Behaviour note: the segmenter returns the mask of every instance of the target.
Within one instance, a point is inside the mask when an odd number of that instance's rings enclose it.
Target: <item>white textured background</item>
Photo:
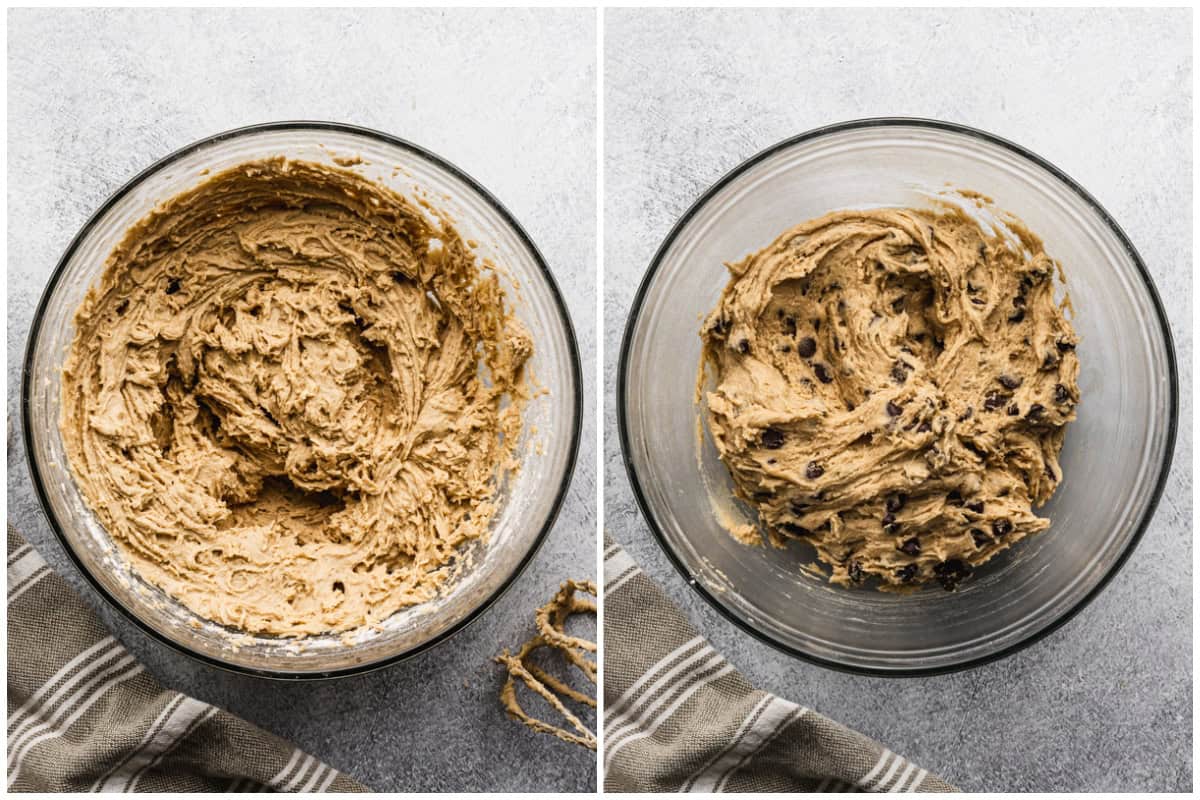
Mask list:
[[[764,11],[690,10],[609,11],[606,16],[605,88],[606,226],[605,257],[606,527],[682,605],[691,618],[753,682],[853,726],[968,790],[1191,790],[1192,782],[1191,544],[1192,26],[1191,11],[957,11],[799,10]],[[1153,274],[1173,326],[1181,380],[1181,424],[1171,476],[1153,523],[1132,558],[1099,598],[1056,634],[999,663],[943,677],[906,679],[867,678],[833,672],[784,655],[744,635],[689,590],[654,543],[633,500],[619,454],[613,392],[621,332],[638,283],[656,248],[680,214],[716,179],[754,153],[786,137],[833,122],[883,115],[934,117],[979,127],[1022,144],[1058,165],[1095,195],[1127,231]]]
[[[503,717],[497,698],[503,671],[489,660],[504,646],[514,647],[533,633],[533,610],[552,595],[561,579],[595,574],[595,483],[594,369],[595,359],[595,24],[593,11],[349,10],[327,11],[17,11],[9,12],[8,517],[83,594],[164,684],[221,705],[288,739],[378,790],[591,790],[595,784],[593,754],[526,730]],[[174,654],[141,634],[86,588],[51,535],[28,482],[16,403],[22,355],[34,305],[68,240],[111,192],[151,162],[192,141],[229,128],[279,119],[327,119],[378,128],[429,148],[471,174],[505,203],[542,251],[566,296],[580,341],[588,400],[578,469],[559,521],[533,564],[500,601],[465,631],[433,650],[376,674],[319,684],[287,685],[225,674]]]

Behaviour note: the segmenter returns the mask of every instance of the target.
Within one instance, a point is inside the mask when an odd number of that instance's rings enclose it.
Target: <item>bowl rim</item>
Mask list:
[[[1169,321],[1152,278],[1142,258],[1119,224],[1087,190],[1057,166],[1022,146],[997,135],[965,125],[932,118],[888,116],[857,119],[825,125],[778,141],[741,162],[706,189],[680,216],[657,249],[639,285],[629,312],[619,352],[616,392],[617,419],[622,458],[637,504],[657,543],[688,585],[714,609],[744,632],[789,655],[839,672],[880,677],[923,677],[963,671],[997,661],[1030,646],[1060,629],[1096,598],[1122,568],[1142,538],[1153,517],[1170,474],[1178,428],[1179,388],[1175,349]],[[754,166],[786,149],[834,134],[864,129],[905,127],[926,129],[968,136],[1005,149],[1049,172],[1078,196],[1107,225],[1133,261],[1142,284],[1148,294],[1166,346],[1170,409],[1166,445],[1152,494],[1130,538],[1107,572],[1073,605],[1046,626],[993,653],[945,665],[890,669],[849,664],[811,654],[778,640],[737,616],[692,576],[681,558],[673,551],[650,508],[632,459],[627,404],[627,378],[632,340],[650,285],[660,269],[666,254],[684,228],[716,194]]]
[[[550,268],[540,250],[507,207],[470,174],[434,152],[402,138],[371,128],[339,122],[312,120],[284,120],[249,125],[231,129],[196,140],[151,163],[113,192],[90,216],[68,244],[51,275],[36,306],[25,347],[21,378],[21,418],[25,457],[39,503],[50,527],[76,568],[103,599],[154,640],[197,661],[230,672],[283,681],[321,680],[363,674],[391,666],[443,643],[478,619],[519,579],[543,545],[560,512],[576,467],[582,427],[583,399],[582,369],[577,339],[567,305]],[[327,131],[357,135],[392,145],[426,160],[467,184],[498,214],[532,256],[548,288],[555,311],[566,336],[573,402],[567,463],[557,493],[536,538],[510,575],[463,618],[430,640],[405,650],[365,663],[324,671],[296,671],[263,669],[232,663],[198,652],[152,628],[106,590],[78,556],[54,514],[47,494],[41,468],[34,456],[31,428],[30,384],[32,379],[32,364],[45,310],[57,287],[68,262],[99,220],[117,203],[149,177],[195,151],[213,144],[259,133],[292,130]]]

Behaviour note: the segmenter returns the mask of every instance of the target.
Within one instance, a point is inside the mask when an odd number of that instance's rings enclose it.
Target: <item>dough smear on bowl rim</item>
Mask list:
[[[75,336],[63,371],[61,427],[73,473],[87,502],[138,574],[205,618],[250,633],[294,636],[344,631],[378,622],[403,608],[431,600],[462,565],[463,545],[488,536],[498,484],[520,464],[514,452],[528,395],[524,371],[534,342],[512,312],[495,273],[482,267],[447,218],[349,170],[280,157],[240,164],[161,204],[127,231],[76,314]]]
[[[794,538],[811,544],[835,584],[874,583],[881,588],[897,590],[935,580],[952,589],[994,555],[1051,524],[1032,510],[1048,501],[1063,477],[1058,456],[1079,399],[1077,337],[1068,319],[1069,301],[1055,296],[1062,269],[1045,251],[1041,240],[1017,219],[1003,219],[1008,232],[987,230],[961,208],[947,203],[931,209],[893,208],[836,211],[793,227],[763,249],[727,266],[732,276],[701,330],[704,349],[700,375],[708,429],[739,497],[754,507],[770,542],[780,546]],[[987,198],[963,192],[982,209]]]

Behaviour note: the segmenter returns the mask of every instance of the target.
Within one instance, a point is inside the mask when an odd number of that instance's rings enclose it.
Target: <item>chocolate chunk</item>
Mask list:
[[[990,541],[990,537],[983,531],[977,528],[972,528],[970,532],[973,538],[976,548],[982,548]]]
[[[1026,415],[1028,419],[1036,419],[1042,416],[1045,410],[1044,406],[1038,403],[1034,403],[1030,407]]]
[[[956,489],[948,493],[946,497],[947,502],[955,506],[961,507],[964,503],[961,493]]]
[[[894,513],[902,509],[907,499],[906,494],[898,493],[889,496],[885,502],[885,508],[887,512]]]
[[[911,556],[916,556],[920,554],[921,550],[921,546],[917,537],[911,537],[899,545],[898,548],[901,552]]]
[[[805,473],[806,477],[810,480],[815,480],[821,477],[825,472],[824,467],[814,461],[809,463],[806,468]]]
[[[1002,537],[1010,533],[1013,529],[1013,524],[1007,518],[1003,518],[992,521],[992,533],[997,537]]]
[[[779,449],[784,443],[785,437],[783,431],[773,427],[769,427],[763,431],[761,439],[762,446],[768,449]]]
[[[852,560],[848,566],[848,574],[851,580],[856,583],[861,583],[865,577],[861,563],[857,560]]]
[[[889,400],[886,406],[886,413],[891,417],[896,417],[900,416],[902,412],[902,408],[893,401]]]
[[[181,290],[181,279],[176,277],[168,277],[167,285],[165,293],[169,295],[173,295]]]
[[[743,354],[750,354],[750,342],[746,339],[742,339],[738,342],[737,349]]]
[[[1062,384],[1056,384],[1054,388],[1054,403],[1061,404],[1067,403],[1071,399],[1070,394],[1066,387]]]
[[[797,327],[795,318],[790,316],[785,318],[783,328],[787,336],[795,336],[797,332]]]
[[[834,380],[823,363],[817,362],[813,364],[813,369],[814,373],[820,382],[826,384],[830,383]]]
[[[997,379],[1001,385],[1010,390],[1014,390],[1021,386],[1023,382],[1023,378],[1011,376],[1006,374],[1001,374]]]
[[[972,571],[970,565],[959,559],[950,559],[934,566],[934,573],[945,590],[951,591],[957,588],[959,583],[971,575]]]
[[[901,582],[910,582],[916,576],[918,568],[916,564],[908,564],[895,570],[894,574]]]
[[[966,503],[965,507],[971,511],[978,514],[982,514],[984,510],[984,502],[978,500]]]
[[[803,358],[810,358],[816,353],[816,341],[811,337],[804,337],[797,342],[797,353]]]
[[[1017,416],[1020,414],[1019,407],[1016,403],[1012,403],[1007,409],[1007,414],[1010,416]]]
[[[1008,322],[1012,324],[1019,323],[1024,320],[1025,316],[1025,312],[1023,309],[1019,309],[1008,317]]]

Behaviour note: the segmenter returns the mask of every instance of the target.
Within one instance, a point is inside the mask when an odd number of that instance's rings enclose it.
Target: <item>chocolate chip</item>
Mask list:
[[[169,295],[173,295],[181,290],[181,279],[174,277],[168,277],[167,287],[166,288],[165,293]]]
[[[889,400],[886,406],[886,413],[891,417],[897,417],[901,415],[902,411],[901,407],[893,401]]]
[[[954,590],[962,580],[970,576],[972,571],[969,565],[959,559],[950,559],[934,566],[934,572],[942,586],[948,591]]]
[[[903,361],[897,361],[893,366],[891,373],[892,379],[897,383],[902,384],[906,382],[908,375],[907,371],[908,367]]]
[[[848,566],[848,574],[851,580],[856,583],[861,583],[865,578],[861,563],[857,560],[852,560]]]
[[[978,306],[982,306],[986,304],[986,302],[984,299],[977,297],[973,297],[969,299],[971,303]]]
[[[984,510],[984,503],[979,500],[966,503],[965,507],[971,511],[978,514],[982,514]]]
[[[821,477],[825,472],[824,467],[814,461],[809,463],[806,468],[805,473],[806,477],[810,480],[815,480]]]
[[[908,564],[895,570],[895,575],[901,582],[910,582],[916,576],[918,568],[916,564]]]
[[[899,551],[911,556],[916,556],[920,554],[921,550],[921,546],[917,537],[913,537],[906,540],[898,546]]]
[[[1010,390],[1014,390],[1021,386],[1023,382],[1023,378],[1011,376],[1006,374],[1001,374],[997,379],[1001,385]]]
[[[1014,324],[1019,323],[1024,320],[1025,316],[1025,312],[1023,309],[1019,309],[1008,317],[1008,322]]]
[[[985,396],[984,409],[987,411],[993,411],[1004,405],[1011,397],[994,391],[989,393]]]
[[[889,495],[885,502],[885,508],[887,512],[893,513],[902,509],[907,499],[906,495],[900,493]]]
[[[813,363],[813,372],[821,383],[827,384],[832,382],[833,378],[829,373],[826,366],[819,362]]]
[[[763,431],[761,438],[762,446],[770,450],[779,449],[784,443],[785,437],[783,431],[773,427],[769,427]]]
[[[927,420],[923,420],[917,428],[918,432],[922,433],[931,431],[931,423]]]
[[[957,417],[957,422],[962,422],[968,420],[972,417],[974,412],[972,406],[968,406],[962,414]]]
[[[819,333],[821,325],[821,321],[819,318],[815,318],[811,321],[814,331]]]
[[[797,342],[797,353],[803,358],[810,358],[816,353],[816,341],[811,337],[804,337]]]
[[[1043,405],[1034,402],[1030,407],[1026,415],[1028,419],[1037,419],[1044,413],[1045,409]]]
[[[1026,302],[1026,297],[1022,294],[1017,294],[1013,299],[1013,303],[1014,307],[1023,307]]]
[[[982,548],[990,541],[990,537],[983,531],[977,528],[972,528],[970,532],[973,538],[976,548]]]
[[[1054,388],[1054,401],[1058,404],[1062,404],[1067,403],[1070,399],[1070,393],[1063,384],[1056,384]]]
[[[889,535],[898,535],[900,531],[902,526],[897,522],[893,522],[884,526],[884,531]]]
[[[953,490],[947,494],[946,498],[948,503],[955,506],[961,507],[964,503],[961,493],[957,490]]]
[[[741,339],[737,345],[738,350],[743,354],[750,354],[750,342],[746,339]]]
[[[968,280],[966,287],[968,292],[973,294],[978,292],[979,288],[969,281]]]
[[[1018,405],[1014,403],[1007,407],[1007,414],[1010,416],[1018,416],[1020,413]]]
[[[882,525],[885,526],[889,525],[895,522],[896,519],[895,514],[889,511],[882,517],[881,522]]]
[[[1013,524],[1007,518],[1003,518],[992,521],[992,533],[997,537],[1002,537],[1010,533],[1013,529]]]
[[[721,317],[714,322],[711,328],[713,333],[719,336],[725,336],[731,328],[732,323],[729,319]]]
[[[119,302],[115,309],[116,313],[119,315],[123,315],[128,308],[129,304],[128,297]]]
[[[1074,350],[1076,347],[1076,343],[1064,337],[1059,337],[1056,341],[1056,347],[1061,352],[1066,352]]]

